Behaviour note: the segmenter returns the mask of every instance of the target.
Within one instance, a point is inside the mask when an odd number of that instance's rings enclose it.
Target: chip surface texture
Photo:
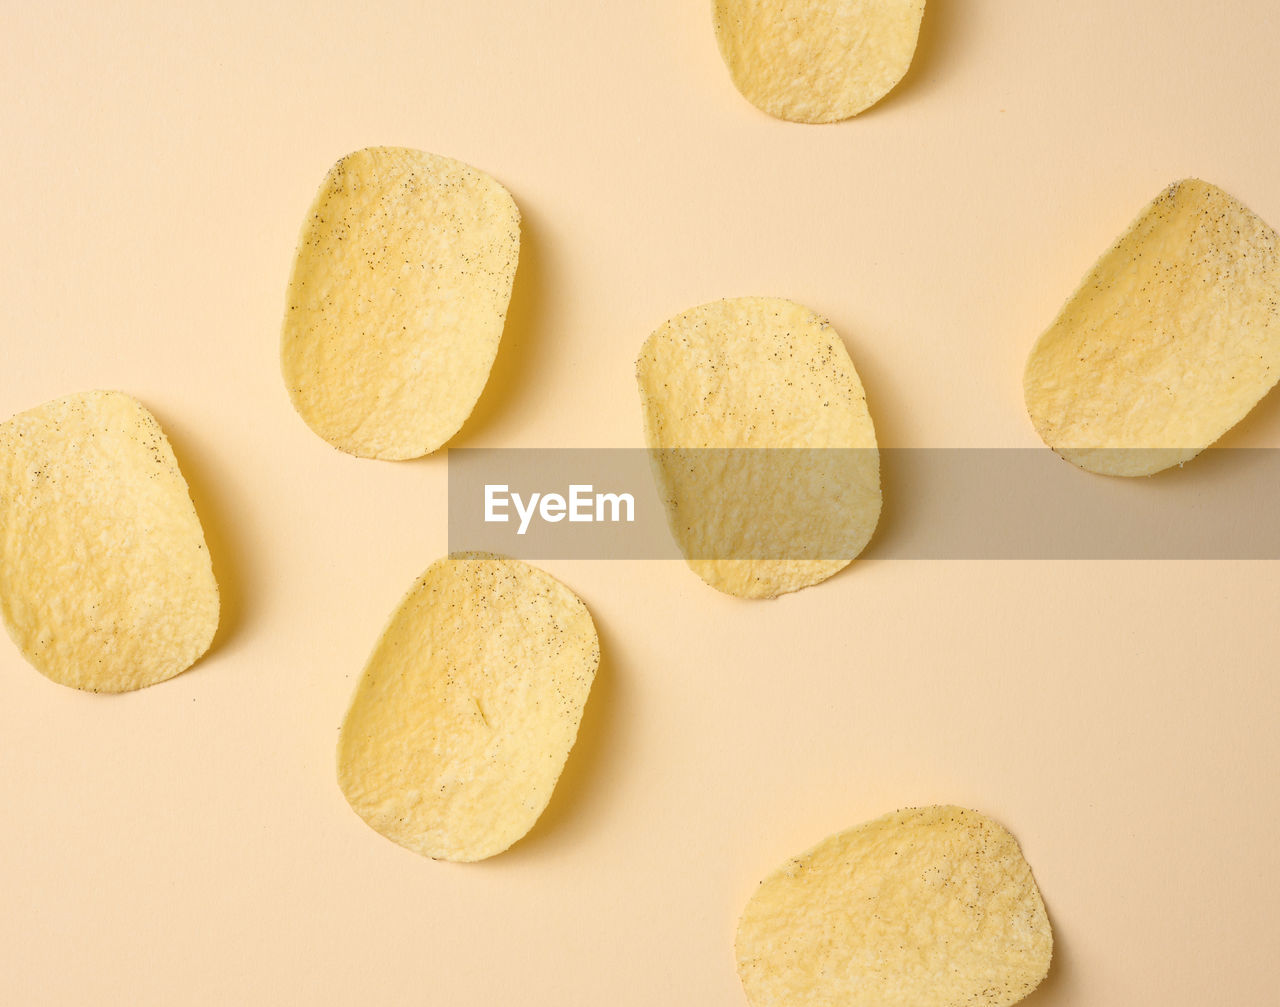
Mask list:
[[[956,807],[938,806],[903,810],[833,836],[783,866],[762,882],[741,916],[735,944],[739,975],[751,1007],[1006,1007],[1026,997],[1046,976],[1052,953],[1052,935],[1040,892],[1015,840],[1005,829],[980,813]]]
[[[1275,231],[1230,195],[1206,182],[1191,178],[1171,185],[1149,204],[1110,250],[1101,257],[1029,354],[1024,377],[1025,403],[1038,435],[1055,451],[1081,468],[1106,475],[1145,476],[1189,460],[1237,424],[1280,379],[1280,252]]]
[[[7,629],[26,659],[52,681],[91,692],[125,692],[161,682],[186,670],[208,650],[219,623],[219,594],[199,519],[167,438],[152,415],[138,401],[120,392],[94,391],[52,401],[0,423],[0,606]]]
[[[509,193],[495,179],[461,162],[411,149],[383,147],[360,150],[341,159],[326,176],[301,231],[288,292],[281,347],[282,371],[293,405],[311,429],[337,448],[360,457],[406,460],[435,451],[460,430],[484,388],[502,336],[519,254],[521,217]]]
[[[434,859],[472,862],[501,853],[528,832],[546,807],[575,739],[599,661],[598,637],[586,607],[574,593],[544,572],[519,561],[482,554],[457,554],[434,563],[411,588],[391,619],[370,657],[340,732],[337,779],[349,804],[370,827],[409,850]]]
[[[662,324],[643,344],[636,365],[646,441],[670,528],[689,566],[712,587],[743,598],[769,598],[823,581],[842,569],[865,548],[875,529],[881,509],[878,447],[863,387],[845,346],[827,321],[801,305],[783,299],[752,297],[713,302],[691,309]]]
[[[737,89],[755,106],[777,118],[804,123],[826,123],[851,118],[880,100],[897,85],[908,71],[917,43],[926,0],[713,0],[714,29],[721,54]]]

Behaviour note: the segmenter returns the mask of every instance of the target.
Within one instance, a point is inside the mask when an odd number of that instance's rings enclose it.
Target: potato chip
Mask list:
[[[219,621],[219,596],[201,526],[168,440],[152,415],[136,400],[120,392],[96,391],[55,400],[0,424],[0,609],[11,637],[31,664],[54,682],[93,692],[125,692],[164,681],[191,667],[209,648]]]
[[[926,0],[713,0],[714,27],[719,49],[736,87],[752,104],[776,118],[805,123],[826,123],[853,117],[885,97],[906,75],[916,48]]]
[[[1025,998],[1046,976],[1052,953],[1052,934],[1041,895],[1016,841],[1003,827],[977,812],[947,805],[899,811],[830,837],[765,878],[746,906],[737,930],[736,951],[739,975],[751,1007],[973,1007],[1004,1007]]]
[[[845,347],[828,322],[801,305],[786,300],[756,297],[714,302],[689,310],[665,323],[646,340],[636,364],[647,441],[671,530],[690,566],[712,587],[743,598],[769,598],[826,580],[857,556],[872,537],[881,509],[878,450],[862,384]]]
[[[598,638],[586,607],[574,593],[544,572],[519,561],[482,554],[458,554],[432,564],[403,599],[373,651],[340,732],[337,778],[350,805],[371,828],[413,852],[436,859],[473,862],[503,852],[528,832],[546,807],[572,746],[599,661]]]
[[[1109,475],[1147,475],[1189,460],[1239,422],[1280,378],[1280,258],[1275,231],[1231,196],[1211,184],[1195,179],[1174,183],[1149,204],[1113,247],[1100,258],[1029,355],[1023,382],[1027,407],[1037,432],[1054,451],[1086,470]]]
[[[491,177],[460,162],[406,148],[370,148],[345,156],[329,172],[302,227],[288,293],[282,340],[282,369],[294,407],[315,432],[339,449],[366,458],[409,459],[435,451],[458,431],[471,412],[486,383],[502,335],[519,254],[520,215],[509,193]]]

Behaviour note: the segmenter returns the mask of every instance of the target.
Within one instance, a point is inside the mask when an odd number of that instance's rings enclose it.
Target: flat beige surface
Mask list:
[[[893,95],[852,122],[822,127],[778,123],[743,101],[726,78],[703,3],[472,3],[3,6],[0,18],[0,129],[7,153],[0,219],[4,327],[0,406],[6,415],[78,389],[115,386],[142,399],[165,428],[197,502],[223,595],[222,628],[209,656],[176,680],[124,697],[81,695],[47,682],[0,639],[0,893],[0,973],[12,1004],[428,1004],[435,1007],[743,1006],[732,953],[735,922],[757,879],[817,838],[901,806],[952,802],[991,814],[1017,836],[1043,892],[1056,937],[1054,968],[1032,1007],[1256,1005],[1272,1000],[1280,879],[1271,865],[1279,820],[1274,563],[904,562],[865,557],[826,584],[765,605],[720,596],[679,563],[543,563],[586,601],[600,630],[603,658],[577,745],[545,816],[511,852],[480,865],[432,864],[376,836],[346,806],[333,773],[336,733],[369,650],[407,584],[445,550],[445,456],[385,465],[348,457],[320,442],[292,411],[277,365],[280,320],[297,229],[321,176],[341,154],[371,144],[405,144],[480,165],[511,190],[525,221],[511,319],[488,391],[455,443],[473,446],[642,445],[633,369],[640,342],[668,316],[720,296],[787,296],[830,318],[857,363],[882,446],[1041,446],[1021,403],[1025,355],[1089,266],[1160,187],[1187,175],[1213,180],[1274,225],[1280,222],[1280,18],[1271,2],[930,0],[913,69]],[[1222,443],[1280,446],[1280,400],[1272,395]],[[886,464],[883,539],[895,534],[892,470]]]

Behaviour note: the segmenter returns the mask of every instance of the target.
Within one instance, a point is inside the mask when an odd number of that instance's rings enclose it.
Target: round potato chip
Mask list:
[[[1038,434],[1055,452],[1086,470],[1109,475],[1142,476],[1185,462],[1213,443],[1246,415],[1280,378],[1280,252],[1275,231],[1231,196],[1211,184],[1195,179],[1174,183],[1149,204],[1113,247],[1100,258],[1030,353],[1024,376],[1025,403]]]
[[[55,682],[92,692],[123,692],[162,682],[186,670],[209,649],[219,621],[219,595],[202,529],[169,442],[153,416],[136,400],[120,392],[94,391],[55,400],[0,424],[0,609],[11,637],[31,664]]]
[[[490,176],[457,161],[410,149],[370,148],[345,156],[328,172],[301,231],[288,294],[282,341],[282,370],[294,407],[316,433],[339,449],[366,458],[409,459],[435,451],[461,429],[486,384],[502,335],[519,254],[520,215],[509,193]]]
[[[751,1007],[974,1007],[1004,1007],[1025,998],[1046,976],[1052,953],[1052,933],[1040,893],[1017,843],[1005,829],[980,813],[957,807],[939,806],[899,811],[831,837],[787,863],[763,881],[742,914],[735,944],[739,975]]]
[[[503,852],[530,830],[548,803],[574,741],[599,661],[598,638],[586,607],[574,593],[547,574],[520,561],[479,554],[458,554],[431,565],[401,602],[370,657],[341,730],[338,752],[338,779],[349,804],[371,828],[413,852],[439,860],[476,861]]]
[[[714,29],[722,57],[738,90],[755,106],[776,118],[805,123],[825,123],[851,118],[881,100],[906,75],[916,48],[926,0],[713,0]]]
[[[708,584],[724,592],[745,598],[769,598],[823,581],[844,567],[865,548],[875,529],[881,509],[878,448],[862,384],[843,343],[828,322],[801,305],[782,299],[751,297],[703,304],[668,321],[645,340],[636,365],[646,438],[671,530],[687,562]]]

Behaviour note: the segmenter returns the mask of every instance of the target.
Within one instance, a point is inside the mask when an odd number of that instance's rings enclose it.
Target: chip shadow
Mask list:
[[[197,453],[184,428],[174,422],[167,414],[163,416],[152,410],[171,445],[204,533],[205,545],[209,552],[214,577],[218,586],[220,607],[218,626],[209,648],[195,666],[214,654],[242,628],[246,610],[241,572],[243,552],[231,531],[232,523],[223,498],[217,489],[208,460]]]
[[[845,575],[861,561],[879,559],[891,553],[905,526],[911,523],[911,494],[903,491],[904,474],[897,462],[903,452],[894,450],[895,446],[908,442],[902,420],[908,413],[908,408],[893,380],[891,369],[882,366],[874,350],[874,340],[865,337],[854,346],[845,331],[864,333],[864,328],[842,320],[835,325],[863,385],[880,456],[881,511],[871,538],[860,554],[835,577]]]
[[[510,301],[498,350],[488,379],[473,410],[458,432],[447,444],[448,448],[474,447],[500,420],[504,413],[512,413],[523,392],[539,385],[536,376],[539,345],[546,326],[546,265],[541,225],[523,203],[518,203],[521,214],[521,231],[519,257]]]
[[[567,836],[574,819],[584,818],[588,805],[600,792],[609,773],[610,740],[616,732],[618,717],[618,679],[608,638],[596,613],[592,614],[600,641],[601,659],[585,706],[576,741],[569,754],[563,771],[546,808],[531,830],[508,851],[493,859],[507,863],[562,840]]]
[[[1228,456],[1233,453],[1230,449],[1240,449],[1252,447],[1267,448],[1280,447],[1280,389],[1273,387],[1234,425],[1225,432],[1204,454],[1211,455],[1216,450],[1229,449],[1222,452]],[[1186,463],[1186,470],[1190,470],[1198,462],[1198,458]]]
[[[891,108],[906,98],[925,92],[936,86],[943,71],[949,67],[948,54],[954,53],[960,24],[964,16],[965,0],[927,0],[921,23],[916,49],[909,68],[899,83],[881,100],[855,117],[864,118],[876,115],[882,109]]]
[[[1063,1007],[1078,1000],[1078,991],[1071,982],[1070,977],[1072,973],[1070,953],[1057,927],[1053,925],[1052,913],[1048,913],[1053,934],[1053,950],[1049,970],[1044,980],[1032,993],[1019,1002],[1019,1007]]]

